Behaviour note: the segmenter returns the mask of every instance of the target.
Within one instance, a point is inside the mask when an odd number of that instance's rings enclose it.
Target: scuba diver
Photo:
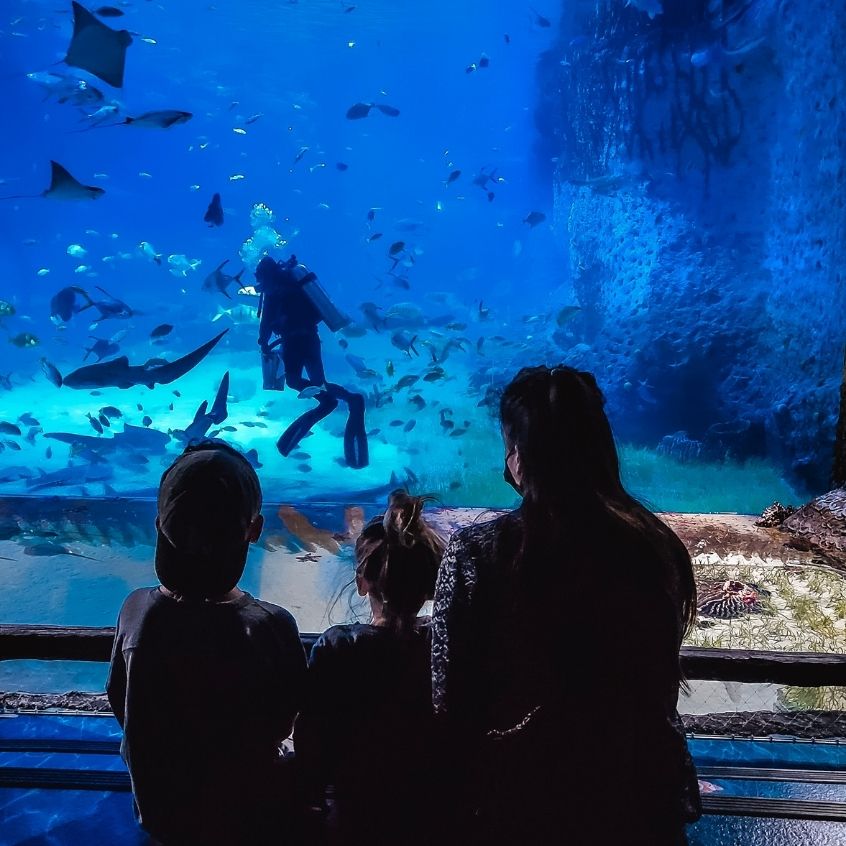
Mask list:
[[[277,441],[277,450],[287,458],[314,425],[334,411],[341,400],[347,404],[349,411],[344,434],[344,456],[348,465],[358,470],[370,463],[364,417],[365,407],[364,397],[326,379],[322,359],[318,325],[322,320],[334,333],[350,322],[331,302],[317,281],[316,275],[298,262],[294,254],[286,261],[278,262],[265,255],[255,270],[256,288],[260,295],[258,314],[260,319],[258,343],[261,350],[263,387],[268,390],[284,390],[285,384],[298,391],[300,398],[313,398],[318,405],[294,420]]]

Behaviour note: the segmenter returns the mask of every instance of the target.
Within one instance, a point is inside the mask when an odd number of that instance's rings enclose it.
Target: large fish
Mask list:
[[[158,364],[130,365],[127,357],[123,356],[107,362],[102,362],[82,367],[64,377],[63,384],[73,389],[112,387],[125,389],[137,385],[145,385],[151,389],[157,384],[168,384],[183,376],[201,362],[216,345],[228,330],[225,330],[212,339],[188,354],[174,361]]]

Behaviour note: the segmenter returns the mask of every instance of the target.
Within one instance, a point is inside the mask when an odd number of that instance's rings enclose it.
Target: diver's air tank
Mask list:
[[[315,274],[302,264],[298,264],[290,270],[297,282],[302,282],[302,290],[318,311],[321,317],[331,331],[335,333],[351,323],[351,319],[340,311],[332,302],[319,283]]]

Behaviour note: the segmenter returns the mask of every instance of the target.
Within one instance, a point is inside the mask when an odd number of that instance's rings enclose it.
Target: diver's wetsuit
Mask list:
[[[337,408],[340,399],[348,404],[349,413],[344,435],[344,455],[348,466],[359,469],[369,464],[369,452],[364,420],[365,401],[362,395],[349,391],[340,385],[326,381],[322,359],[318,325],[323,318],[319,310],[303,290],[310,276],[297,279],[288,267],[270,266],[271,259],[264,258],[257,269],[256,276],[270,282],[262,281],[263,299],[258,342],[265,357],[271,354],[271,347],[281,343],[285,383],[298,392],[310,387],[324,387],[324,391],[316,395],[317,406],[294,420],[277,441],[277,450],[287,458],[314,425]],[[278,340],[271,342],[271,335],[278,335]]]
[[[300,391],[310,386],[322,386],[325,382],[318,329],[321,315],[290,273],[281,270],[278,285],[265,291],[258,341],[263,353],[268,352],[271,335],[278,335],[281,340],[282,352],[286,383],[293,389]],[[303,378],[303,369],[307,373],[308,379]]]

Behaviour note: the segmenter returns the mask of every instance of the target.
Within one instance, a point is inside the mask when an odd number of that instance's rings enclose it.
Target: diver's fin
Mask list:
[[[212,422],[217,425],[225,421],[228,415],[227,404],[227,396],[229,388],[229,371],[226,371],[221,381],[213,404],[209,416]]]
[[[279,452],[286,457],[295,449],[315,424],[330,414],[337,408],[338,400],[324,393],[318,401],[318,406],[305,413],[293,421],[278,440],[276,445]]]
[[[365,404],[364,397],[360,394],[351,394],[347,399],[349,414],[344,433],[344,456],[348,466],[354,469],[361,469],[369,465],[369,449],[365,424]]]

